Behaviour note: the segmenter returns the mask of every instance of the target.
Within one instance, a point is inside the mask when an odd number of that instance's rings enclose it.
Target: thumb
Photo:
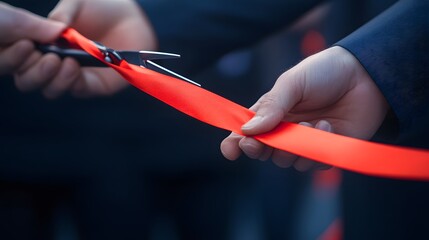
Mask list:
[[[82,1],[80,0],[61,0],[51,12],[50,11],[49,17],[50,19],[62,22],[66,24],[66,25],[70,25],[73,23],[77,16],[80,10],[82,5]]]
[[[13,6],[0,2],[0,45],[6,45],[24,38],[41,42],[48,42],[54,40],[62,32],[66,25],[55,21],[52,21],[34,14],[23,9],[13,7]]]
[[[289,71],[281,75],[271,90],[260,98],[256,104],[250,109],[256,111],[255,116],[248,122],[242,126],[242,132],[246,135],[254,135],[264,133],[269,131],[276,127],[285,117],[288,112],[300,101],[302,95],[302,84],[300,84],[290,76]]]

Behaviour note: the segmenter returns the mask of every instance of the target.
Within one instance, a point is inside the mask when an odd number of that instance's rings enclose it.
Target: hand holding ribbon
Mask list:
[[[252,136],[257,140],[274,148],[288,152],[329,165],[356,172],[381,177],[415,180],[429,180],[429,151],[374,143],[358,139],[330,133],[288,122],[281,122],[269,132]],[[132,65],[122,60],[120,65],[107,64],[123,76],[131,84],[143,91],[184,113],[208,124],[240,134],[245,135],[241,127],[256,114],[250,110],[206,90],[185,82],[147,69]],[[103,61],[103,56],[97,47],[92,42],[81,35],[73,29],[67,29],[61,36],[84,50],[101,61]],[[356,99],[356,95],[362,97],[365,92],[375,86],[365,82],[357,82],[351,81],[343,93],[348,98]],[[348,103],[338,98],[336,100],[324,99],[323,92],[320,93],[321,102],[304,104],[302,108],[308,107],[312,104],[321,104],[330,105],[340,103]],[[359,108],[347,110],[348,105],[338,104],[343,108],[352,113],[359,113],[355,119],[357,124],[367,123],[360,111],[368,111]],[[372,129],[376,129],[381,122],[371,122],[373,128],[364,132],[356,131],[349,131],[350,135],[363,138],[368,138]],[[382,109],[380,117],[381,121],[386,110],[384,99],[379,99],[376,107]],[[258,130],[250,128],[250,134],[259,131],[267,131],[272,125],[267,129],[263,127]],[[316,117],[310,118],[311,114],[302,120],[319,121]],[[275,112],[274,117],[277,121],[281,120],[281,114]],[[350,76],[365,77],[352,71]],[[336,111],[321,108],[328,113],[332,114]],[[296,105],[292,102],[287,106],[291,109]],[[336,131],[341,131],[341,124],[338,124]],[[373,104],[373,98],[369,98],[367,102]],[[330,86],[338,91],[338,86]],[[302,89],[309,89],[313,85]],[[284,84],[279,82],[277,86]],[[349,121],[343,121],[344,125]],[[309,96],[304,93],[302,96]],[[364,98],[359,101],[366,101]]]
[[[311,126],[354,138],[367,139],[371,138],[380,126],[388,110],[388,105],[383,96],[365,70],[354,56],[341,47],[333,47],[312,56],[306,59],[279,77],[272,90],[262,96],[251,109],[256,112],[256,116],[249,122],[242,127],[243,133],[249,136],[261,134],[270,131],[282,121],[298,122],[302,125]],[[250,137],[244,137],[233,134],[222,142],[221,149],[227,159],[237,159],[241,150],[250,157],[264,160],[270,158],[278,165],[284,167],[294,166],[297,170],[304,171],[314,168],[327,167],[304,158],[272,148]],[[322,148],[331,143],[326,143],[318,147]]]

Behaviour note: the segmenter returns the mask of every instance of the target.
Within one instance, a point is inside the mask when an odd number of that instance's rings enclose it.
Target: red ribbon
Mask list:
[[[370,142],[330,133],[288,122],[282,122],[273,131],[252,137],[275,148],[279,149],[343,169],[364,174],[388,178],[429,181],[429,150],[415,149]],[[183,81],[122,61],[119,66],[107,63],[99,50],[91,41],[81,35],[76,30],[68,28],[61,36],[72,44],[79,47],[117,71],[131,84],[150,95],[186,114],[201,121],[219,128],[234,132],[242,135],[241,126],[254,116],[254,112],[222,97],[206,90]]]

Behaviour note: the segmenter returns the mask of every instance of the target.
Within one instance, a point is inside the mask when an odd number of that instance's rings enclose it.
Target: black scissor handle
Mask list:
[[[74,59],[79,62],[81,66],[86,67],[107,67],[107,65],[101,61],[95,58],[86,52],[82,50],[75,49],[69,48],[63,48],[59,46],[52,44],[36,44],[36,49],[45,54],[48,53],[54,53],[60,57],[62,59],[67,58],[65,57],[70,57]]]

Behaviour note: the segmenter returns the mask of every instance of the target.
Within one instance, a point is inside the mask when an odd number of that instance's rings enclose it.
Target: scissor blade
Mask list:
[[[170,59],[174,59],[182,57],[178,54],[162,52],[146,51],[139,51],[139,52],[141,59],[146,60],[151,60]]]
[[[155,63],[149,60],[147,60],[146,63],[147,63],[151,66],[168,73],[176,77],[186,81],[195,85],[201,87],[201,84],[198,83],[185,77],[170,70]]]
[[[180,55],[171,53],[158,52],[148,51],[116,51],[120,56],[128,62],[137,65],[144,65],[144,61],[150,60],[171,59],[180,58]]]
[[[120,56],[123,59],[129,63],[140,66],[141,65],[144,63],[144,58],[143,60],[140,56],[140,53],[137,51],[116,51]]]

